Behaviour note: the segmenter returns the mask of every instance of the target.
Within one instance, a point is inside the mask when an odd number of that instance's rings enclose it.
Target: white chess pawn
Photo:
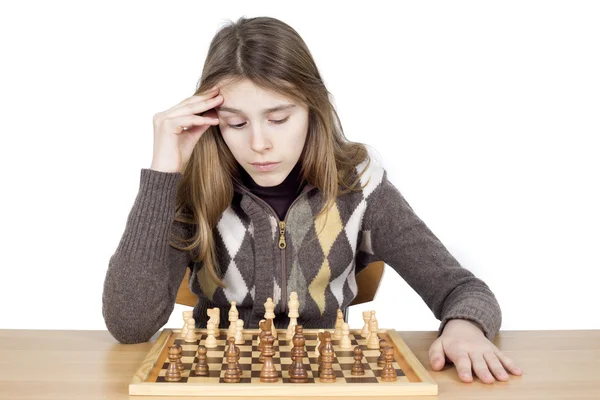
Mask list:
[[[230,322],[229,329],[226,337],[230,337],[235,336],[236,327],[236,323],[235,323],[239,318],[239,313],[236,306],[236,302],[235,301],[231,301],[231,307],[228,316],[229,324]]]
[[[270,296],[264,304],[265,309],[265,313],[264,318],[267,319],[272,319],[271,330],[274,338],[277,339],[277,331],[275,327],[274,319],[275,317],[274,310],[275,306],[273,301],[271,297]]]
[[[342,334],[339,347],[342,349],[348,349],[352,348],[351,340],[349,334],[350,334],[349,329],[349,324],[347,323],[343,323],[342,328]]]
[[[287,329],[286,334],[286,340],[292,340],[295,333],[295,327],[297,324],[297,319],[299,316],[299,304],[297,292],[291,292],[290,297],[288,304],[289,309],[288,316],[290,318],[290,322]],[[292,344],[293,346],[293,341]]]
[[[319,346],[321,343],[319,339],[319,333],[325,332],[325,330],[323,329],[319,329],[317,335],[317,341],[314,352],[314,356],[317,357],[320,355],[319,350]]]
[[[233,342],[237,345],[241,345],[245,343],[245,340],[243,334],[244,321],[242,319],[238,319],[236,322],[236,332],[234,338],[235,338],[235,342]]]
[[[361,331],[361,337],[366,338],[369,336],[369,331],[370,333],[369,326],[369,322],[371,315],[371,314],[370,310],[366,311],[363,311],[362,313],[364,324],[364,325]]]
[[[367,349],[379,349],[378,325],[378,322],[374,316],[374,312],[373,310],[369,324],[370,335],[369,336],[367,340]]]
[[[189,310],[187,310],[182,312],[182,316],[184,323],[180,333],[180,338],[185,338],[187,334],[188,327],[187,326],[187,320],[191,317],[193,316],[193,311]]]
[[[338,308],[337,312],[337,316],[335,324],[335,328],[334,332],[332,336],[332,340],[340,340],[342,336],[342,326],[344,323],[344,319],[342,310]]]
[[[195,330],[195,319],[192,317],[187,319],[187,332],[185,337],[184,340],[186,343],[191,343],[197,341],[197,338]]]
[[[215,327],[214,323],[210,322],[208,323],[207,324],[207,337],[205,340],[204,346],[208,349],[216,348],[217,346],[217,341],[215,337]]]

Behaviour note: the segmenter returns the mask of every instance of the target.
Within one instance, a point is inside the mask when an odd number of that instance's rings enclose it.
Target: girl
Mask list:
[[[472,369],[484,382],[509,379],[506,370],[516,375],[522,372],[491,343],[501,325],[501,310],[488,286],[460,265],[417,215],[389,179],[381,163],[365,145],[348,141],[311,54],[301,37],[288,25],[272,17],[241,18],[221,29],[211,42],[200,83],[195,95],[154,116],[154,144],[151,168],[141,170],[140,188],[118,247],[110,260],[103,292],[103,315],[109,332],[121,343],[146,342],[166,323],[173,310],[176,294],[187,268],[191,270],[189,287],[199,298],[193,312],[197,327],[206,328],[208,307],[221,309],[221,328],[227,328],[230,305],[234,300],[245,328],[256,328],[265,311],[264,303],[270,296],[276,305],[274,322],[277,328],[287,328],[287,300],[290,292],[297,291],[300,305],[298,323],[305,328],[334,328],[338,308],[345,310],[357,294],[355,274],[373,261],[384,260],[414,288],[441,322],[437,340],[431,345],[430,360],[433,369],[441,370],[447,359],[456,365],[461,381],[470,382]]]

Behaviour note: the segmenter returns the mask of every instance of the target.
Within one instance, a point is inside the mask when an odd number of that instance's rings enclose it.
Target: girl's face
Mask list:
[[[284,181],[298,161],[303,149],[308,131],[308,109],[304,106],[272,92],[260,88],[247,79],[243,81],[221,87],[219,92],[224,99],[221,105],[215,108],[219,121],[219,126],[224,140],[237,161],[257,184],[264,187],[276,186]],[[261,167],[253,164],[266,162],[278,164],[265,167]]]

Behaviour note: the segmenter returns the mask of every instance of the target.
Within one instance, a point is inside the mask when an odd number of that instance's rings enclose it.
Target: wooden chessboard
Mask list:
[[[297,397],[320,395],[349,396],[437,395],[438,391],[437,385],[395,330],[378,329],[378,336],[394,346],[394,365],[397,375],[397,381],[385,382],[380,379],[382,367],[376,366],[380,351],[367,349],[366,338],[360,337],[360,330],[350,330],[352,349],[340,349],[338,340],[332,341],[335,353],[333,367],[337,380],[332,383],[319,382],[317,358],[314,354],[318,329],[303,329],[308,357],[303,360],[308,372],[308,383],[290,383],[288,369],[292,362],[291,355],[292,341],[285,338],[285,330],[278,330],[278,337],[275,341],[273,362],[279,375],[279,382],[271,383],[260,382],[260,371],[263,365],[259,361],[260,353],[257,348],[259,329],[244,330],[245,343],[239,346],[242,375],[240,383],[224,383],[224,377],[227,366],[225,353],[226,343],[226,329],[221,329],[216,348],[208,350],[209,376],[196,376],[194,369],[197,361],[196,354],[199,344],[203,344],[207,334],[206,329],[196,329],[198,340],[188,344],[180,337],[181,329],[164,329],[129,385],[129,395],[204,396],[232,396],[251,397],[274,396]],[[185,367],[180,381],[174,382],[164,381],[169,362],[167,352],[171,344],[180,344],[183,349],[181,360]],[[354,361],[353,350],[358,344],[363,351],[364,357],[362,361],[366,373],[361,376],[350,375]]]

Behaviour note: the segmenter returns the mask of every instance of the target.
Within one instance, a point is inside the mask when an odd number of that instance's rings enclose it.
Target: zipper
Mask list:
[[[248,190],[240,186],[239,187],[240,189],[251,197],[266,205],[269,210],[273,213],[278,223],[280,237],[279,238],[278,246],[281,250],[282,279],[281,284],[282,284],[281,291],[281,312],[285,314],[287,306],[287,276],[285,258],[285,250],[287,246],[285,238],[286,220],[289,213],[295,203],[303,196],[311,190],[309,190],[300,194],[291,204],[286,212],[283,220],[280,220],[278,215],[272,207],[265,201]]]

